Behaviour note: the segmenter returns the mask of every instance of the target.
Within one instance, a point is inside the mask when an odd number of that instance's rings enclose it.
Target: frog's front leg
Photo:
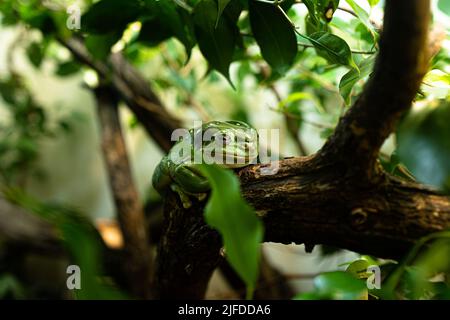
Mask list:
[[[204,177],[194,168],[187,166],[180,166],[175,169],[172,177],[174,181],[172,188],[172,190],[178,193],[182,202],[185,208],[189,208],[192,204],[188,196],[193,196],[199,200],[199,201],[203,201],[207,196],[207,192],[210,188],[207,179]]]

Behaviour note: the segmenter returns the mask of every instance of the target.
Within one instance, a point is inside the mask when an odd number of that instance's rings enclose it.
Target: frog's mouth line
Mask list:
[[[230,168],[238,168],[246,166],[253,163],[257,158],[257,155],[250,157],[251,156],[239,157],[234,156],[236,155],[229,155],[228,159],[227,157],[226,159],[226,154],[224,154],[225,158],[223,157],[218,161],[212,161],[212,163],[217,165],[221,167]],[[189,169],[194,171],[198,171],[195,169],[195,167],[190,167]],[[204,161],[204,159],[202,163],[206,163]],[[198,173],[200,173],[199,170]],[[194,164],[196,163],[191,163]]]

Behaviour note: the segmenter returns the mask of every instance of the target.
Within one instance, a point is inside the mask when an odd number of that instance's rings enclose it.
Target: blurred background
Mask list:
[[[14,7],[31,14],[35,9],[33,1],[2,1],[0,8],[0,185],[16,190],[4,199],[24,192],[25,206],[37,207],[34,202],[55,204],[77,211],[93,222],[106,244],[111,248],[121,248],[122,238],[116,220],[117,214],[102,152],[100,130],[95,97],[90,89],[98,84],[99,78],[93,69],[77,60],[66,47],[47,37],[43,32],[24,23],[25,17],[12,22],[8,10]],[[142,22],[132,22],[108,50],[122,53],[152,86],[170,114],[182,120],[183,127],[191,127],[194,120],[243,120],[260,129],[280,128],[280,155],[284,157],[312,154],[320,148],[348,107],[339,88],[340,79],[349,71],[345,66],[331,65],[311,48],[304,46],[297,55],[297,62],[282,78],[270,79],[268,65],[260,58],[257,46],[249,41],[247,48],[249,59],[233,62],[230,69],[230,77],[235,89],[217,71],[208,72],[208,65],[197,46],[187,61],[183,43],[173,38],[156,43],[142,35]],[[65,288],[67,258],[41,257],[36,252],[28,253],[18,246],[16,260],[13,249],[2,246],[0,241],[0,297],[23,298],[53,298],[70,297]],[[346,269],[344,264],[361,257],[357,253],[318,247],[308,254],[303,246],[265,243],[263,247],[268,262],[283,274],[295,292],[311,291],[313,276],[323,271]],[[161,198],[151,185],[152,173],[164,154],[125,105],[121,103],[119,110],[133,180],[146,212],[161,211]],[[433,1],[434,30],[438,35],[439,47],[414,108],[417,113],[448,101],[450,87],[449,42],[450,19],[444,9]],[[356,53],[352,56],[358,66],[373,62],[377,44],[355,15],[350,13],[353,9],[342,0],[329,26],[333,32],[343,38]],[[405,152],[399,155],[397,137],[392,135],[383,147],[382,158],[386,166],[399,174],[444,188],[449,181],[444,172],[436,178],[436,170],[446,170],[447,164],[441,166],[432,161],[427,167],[427,157],[434,158],[434,154],[424,150],[425,159],[419,164],[406,165]],[[238,296],[219,272],[215,272],[206,298],[234,298]],[[369,15],[374,28],[382,26],[383,0],[371,7],[369,1],[356,1]],[[83,11],[90,6],[90,1],[44,1],[44,10],[56,12],[77,3]],[[303,21],[308,12],[304,5],[295,5],[287,12],[294,21]],[[355,98],[368,76],[369,71],[355,83],[350,99]]]

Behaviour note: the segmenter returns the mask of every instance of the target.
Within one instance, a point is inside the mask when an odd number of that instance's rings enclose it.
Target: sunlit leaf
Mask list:
[[[352,300],[359,299],[366,293],[367,289],[365,281],[360,280],[349,274],[350,273],[335,271],[337,272],[329,272],[323,273],[314,279],[314,285],[319,294],[331,296],[334,299]]]
[[[357,66],[353,60],[352,55],[350,48],[346,42],[341,38],[333,34],[325,32],[317,32],[308,36],[302,35],[313,44],[318,54],[319,55],[324,58],[331,63],[339,64],[349,66],[358,70]]]
[[[446,14],[448,16],[450,16],[450,2],[447,0],[439,0],[438,5],[439,10]]]
[[[360,80],[366,77],[372,72],[375,59],[375,56],[372,56],[363,60],[358,67],[358,69],[353,68],[346,73],[341,79],[339,85],[339,91],[344,100],[347,105],[350,105],[351,101],[351,96],[352,90],[355,84]]]
[[[369,14],[353,0],[346,0],[347,4],[348,3],[362,23],[372,35],[375,41],[376,39],[376,32],[369,18]]]

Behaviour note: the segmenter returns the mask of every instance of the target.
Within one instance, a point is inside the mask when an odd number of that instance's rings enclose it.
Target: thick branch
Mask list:
[[[380,148],[389,134],[393,132],[396,124],[403,113],[409,109],[426,71],[428,63],[427,42],[427,36],[430,17],[430,2],[426,0],[397,0],[386,2],[383,32],[380,41],[380,51],[376,61],[373,73],[356,103],[344,116],[339,123],[333,135],[327,142],[321,152],[328,160],[345,162],[347,168],[351,168],[355,172],[363,172],[370,177]]]
[[[30,214],[21,208],[12,204],[0,197],[0,240],[9,243],[13,243],[17,246],[25,246],[31,250],[54,252],[61,252],[60,239],[55,229],[48,223]]]
[[[342,175],[338,167],[318,167],[316,156],[287,159],[279,162],[279,172],[275,175],[269,176],[260,174],[261,165],[249,166],[239,171],[243,194],[248,202],[255,208],[265,225],[265,242],[272,242],[305,244],[309,246],[320,244],[330,245],[380,257],[398,259],[402,257],[419,238],[433,232],[440,231],[450,227],[450,198],[417,184],[403,181],[387,175],[377,184],[363,184],[357,178],[349,179]],[[194,202],[194,207],[184,210],[176,194],[170,193],[165,201],[166,227],[163,239],[160,243],[157,278],[159,282],[157,289],[161,298],[190,298],[199,299],[203,297],[212,272],[221,260],[220,250],[222,245],[218,233],[206,226],[202,218],[204,202]]]
[[[102,147],[118,217],[124,239],[125,252],[127,253],[129,260],[125,261],[130,279],[130,283],[133,289],[133,293],[140,297],[146,298],[150,297],[150,282],[151,276],[150,269],[152,265],[151,252],[147,242],[146,226],[143,208],[139,199],[138,194],[133,181],[128,159],[125,143],[122,133],[119,115],[118,102],[115,92],[108,87],[99,87],[95,91],[97,101],[99,118],[101,125]]]
[[[357,179],[351,180],[341,175],[337,168],[317,167],[315,158],[294,158],[280,161],[280,170],[276,176],[260,176],[260,166],[247,167],[240,171],[244,196],[255,208],[264,221],[266,228],[266,241],[286,243],[326,244],[381,257],[398,259],[422,236],[450,227],[450,198],[420,185],[400,180],[394,177],[385,175],[382,183],[363,186]]]
[[[162,149],[167,152],[172,147],[171,135],[174,129],[181,127],[181,123],[171,115],[167,111],[162,103],[153,91],[150,85],[123,57],[120,53],[113,54],[110,58],[109,64],[93,59],[81,39],[73,37],[68,39],[58,39],[62,45],[69,49],[72,53],[80,62],[89,66],[95,70],[104,81],[111,81],[111,85],[130,108],[149,134]]]

